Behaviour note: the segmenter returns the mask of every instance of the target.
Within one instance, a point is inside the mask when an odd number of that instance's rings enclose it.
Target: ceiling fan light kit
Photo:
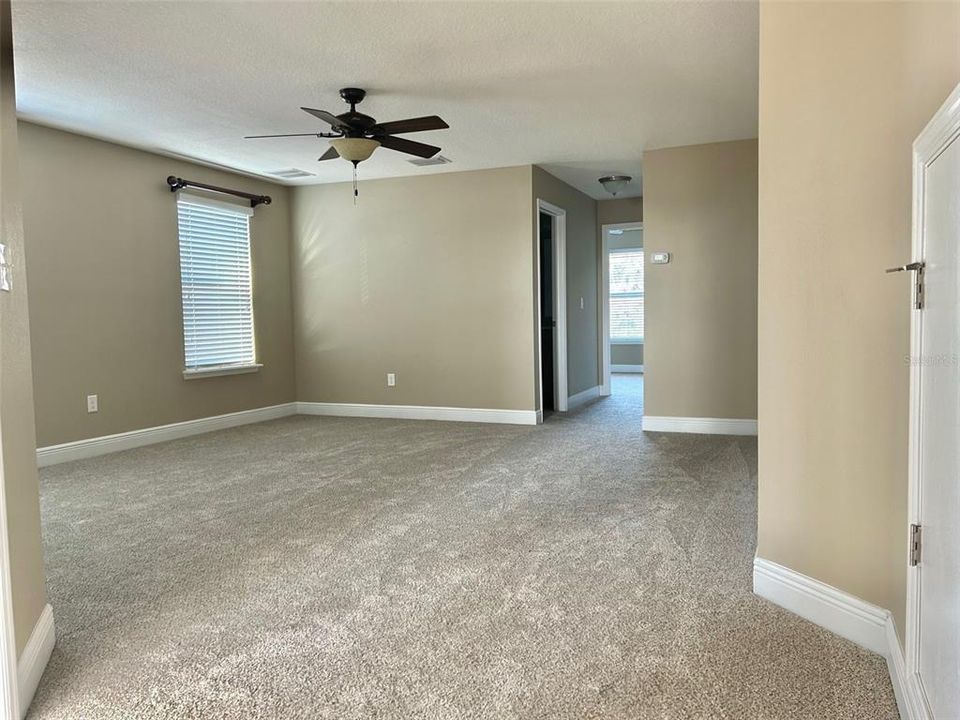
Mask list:
[[[450,126],[438,116],[427,116],[383,123],[378,123],[375,118],[356,111],[356,107],[366,96],[365,90],[358,88],[342,88],[339,95],[350,107],[350,111],[338,115],[322,110],[304,107],[300,108],[330,125],[332,133],[295,133],[291,134],[246,136],[252,138],[311,136],[330,138],[330,148],[318,159],[322,161],[337,158],[342,158],[352,163],[354,171],[354,201],[357,196],[357,184],[356,173],[358,164],[368,159],[379,146],[423,158],[432,158],[440,152],[441,148],[395,136],[399,134],[444,129]]]
[[[627,175],[612,175],[599,178],[598,182],[603,186],[605,190],[615,197],[620,192],[621,192],[632,179],[632,177]]]
[[[337,152],[340,157],[355,164],[367,160],[381,143],[377,140],[365,138],[354,138],[346,137],[344,138],[332,139],[328,142]]]

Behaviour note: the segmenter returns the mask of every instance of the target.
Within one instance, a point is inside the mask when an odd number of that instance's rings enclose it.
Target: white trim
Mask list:
[[[644,364],[615,364],[609,366],[612,373],[644,373]]]
[[[523,410],[424,406],[313,402],[296,402],[296,409],[298,414],[325,416],[449,421],[530,425],[537,425],[539,410]]]
[[[293,415],[296,411],[296,403],[282,404],[137,430],[44,447],[37,449],[37,461],[39,467],[77,460],[219,430]]]
[[[25,717],[29,707],[54,648],[56,638],[53,611],[51,605],[47,604],[41,614],[18,662],[18,689],[21,717]]]
[[[569,398],[568,409],[571,410],[601,396],[601,387],[598,385],[577,393]]]
[[[608,236],[610,230],[619,229],[623,230],[636,229],[643,230],[643,222],[607,224],[601,225],[601,257],[599,265],[600,278],[598,283],[599,301],[601,316],[600,322],[601,334],[601,396],[607,396],[611,395],[611,372],[615,371],[611,365],[609,302],[609,243]]]
[[[553,229],[554,287],[554,306],[556,325],[554,335],[555,343],[554,362],[555,368],[554,377],[555,409],[561,412],[568,411],[567,310],[566,239],[566,213],[564,209],[538,198],[535,228],[536,247],[536,294],[537,320],[536,324],[537,366],[538,380],[541,384],[540,391],[540,410],[543,406],[543,394],[541,366],[542,362],[541,334],[540,277],[540,212],[550,215],[555,219]]]
[[[749,419],[706,418],[690,417],[651,416],[644,415],[642,421],[642,431],[733,435],[758,435],[757,419]]]
[[[887,664],[896,698],[901,720],[933,720],[932,714],[927,706],[924,694],[917,674],[908,675],[904,655],[895,624],[891,614],[886,625],[886,631],[888,651],[886,655]]]
[[[912,173],[913,177],[912,243],[911,260],[923,261],[924,257],[924,211],[926,196],[925,178],[927,167],[953,142],[960,136],[960,85],[956,86],[913,143]],[[920,576],[922,565],[910,567],[908,545],[908,526],[903,531],[903,554],[907,575],[907,596],[904,669],[913,719],[931,717],[919,672],[920,632]],[[922,362],[910,363],[908,434],[908,523],[921,523],[922,494],[920,469],[921,459],[921,400]],[[922,311],[912,310],[910,320],[910,356],[916,358],[922,355]]]
[[[886,660],[901,720],[933,720],[926,711],[916,686],[907,675],[901,646],[892,613],[829,585],[768,560],[756,556],[753,571],[753,588],[755,594],[829,631],[883,656]]]
[[[183,378],[187,380],[243,374],[254,373],[258,371],[264,366],[258,362],[253,364],[209,366],[194,368],[188,368],[183,371]]]
[[[7,720],[18,717],[20,713],[17,670],[16,643],[12,591],[11,562],[7,516],[5,464],[0,443],[0,718]],[[1,2],[0,7],[0,82],[3,101],[10,104],[2,108],[3,142],[16,147],[15,127],[9,129],[5,121],[15,112],[14,63],[10,2]],[[20,216],[21,202],[17,197],[9,209],[4,206],[4,212],[18,217],[9,219],[11,238],[6,237],[8,216],[4,216],[3,242],[22,241],[23,231]],[[17,328],[10,331],[11,339],[18,342],[27,338],[26,332]],[[6,313],[7,301],[0,304],[0,314]],[[23,413],[19,413],[17,421],[23,422]],[[14,420],[12,414],[6,423],[11,424]],[[5,274],[9,267],[0,268]]]
[[[756,556],[753,569],[753,585],[754,593],[830,631],[874,652],[886,655],[887,649],[886,623],[890,615],[889,611],[875,606],[838,589],[771,561]]]
[[[15,629],[13,612],[11,568],[6,504],[5,479],[2,457],[0,457],[0,624],[0,690],[0,718],[16,718],[20,716],[21,708],[19,700]]]

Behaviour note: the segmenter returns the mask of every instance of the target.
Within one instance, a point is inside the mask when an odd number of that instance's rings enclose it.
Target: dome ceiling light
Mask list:
[[[627,175],[611,175],[599,178],[599,182],[605,190],[615,197],[620,193],[633,178]]]

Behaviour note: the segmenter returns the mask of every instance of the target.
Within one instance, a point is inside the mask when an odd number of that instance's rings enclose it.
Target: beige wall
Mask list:
[[[294,193],[294,299],[298,401],[313,401],[534,410],[535,404],[533,289],[533,216],[531,210],[531,168],[522,167],[362,182],[357,208],[346,183],[297,188]],[[397,387],[386,387],[386,372],[397,372]]]
[[[635,198],[624,198],[601,200],[597,202],[597,217],[598,227],[604,224],[615,224],[643,221],[643,197]]]
[[[760,16],[760,316],[759,554],[892,611],[903,636],[905,610],[908,368],[909,291],[907,278],[884,275],[883,268],[908,261],[911,249],[911,143],[960,78],[960,4],[763,3]]]
[[[2,441],[2,488],[5,493],[16,650],[19,658],[46,603],[39,511],[39,488],[35,455],[34,411],[31,372],[30,335],[19,173],[17,125],[15,113],[15,91],[9,2],[2,0],[0,4],[0,220],[3,229],[0,239],[11,250],[12,276],[12,292],[0,292],[0,437]]]
[[[598,295],[598,270],[597,201],[563,182],[535,165],[533,171],[534,212],[538,198],[566,210],[567,322],[568,394],[573,395],[599,385],[599,355],[600,341]]]
[[[290,279],[290,212],[286,187],[26,123],[20,123],[25,229],[27,234],[38,442],[43,446],[293,401],[294,391]],[[259,360],[265,366],[255,374],[184,380],[176,203],[164,180],[171,175],[273,196],[273,204],[256,208],[251,227],[255,322]],[[99,413],[86,413],[87,394],[99,394]]]
[[[645,277],[645,411],[652,416],[731,418],[757,418],[757,141],[745,140],[651,151],[644,154],[644,237],[648,260]],[[650,252],[670,251],[672,258],[668,265],[649,265]]]

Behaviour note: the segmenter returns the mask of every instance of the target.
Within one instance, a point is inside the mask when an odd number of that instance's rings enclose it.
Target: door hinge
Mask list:
[[[918,524],[911,524],[909,535],[909,566],[916,566],[920,563],[922,546],[922,527]]]
[[[914,280],[912,296],[912,307],[915,309],[923,309],[924,305],[924,277],[925,263],[921,261],[910,263],[906,265],[887,269],[886,272],[891,273],[910,271],[914,273]]]

